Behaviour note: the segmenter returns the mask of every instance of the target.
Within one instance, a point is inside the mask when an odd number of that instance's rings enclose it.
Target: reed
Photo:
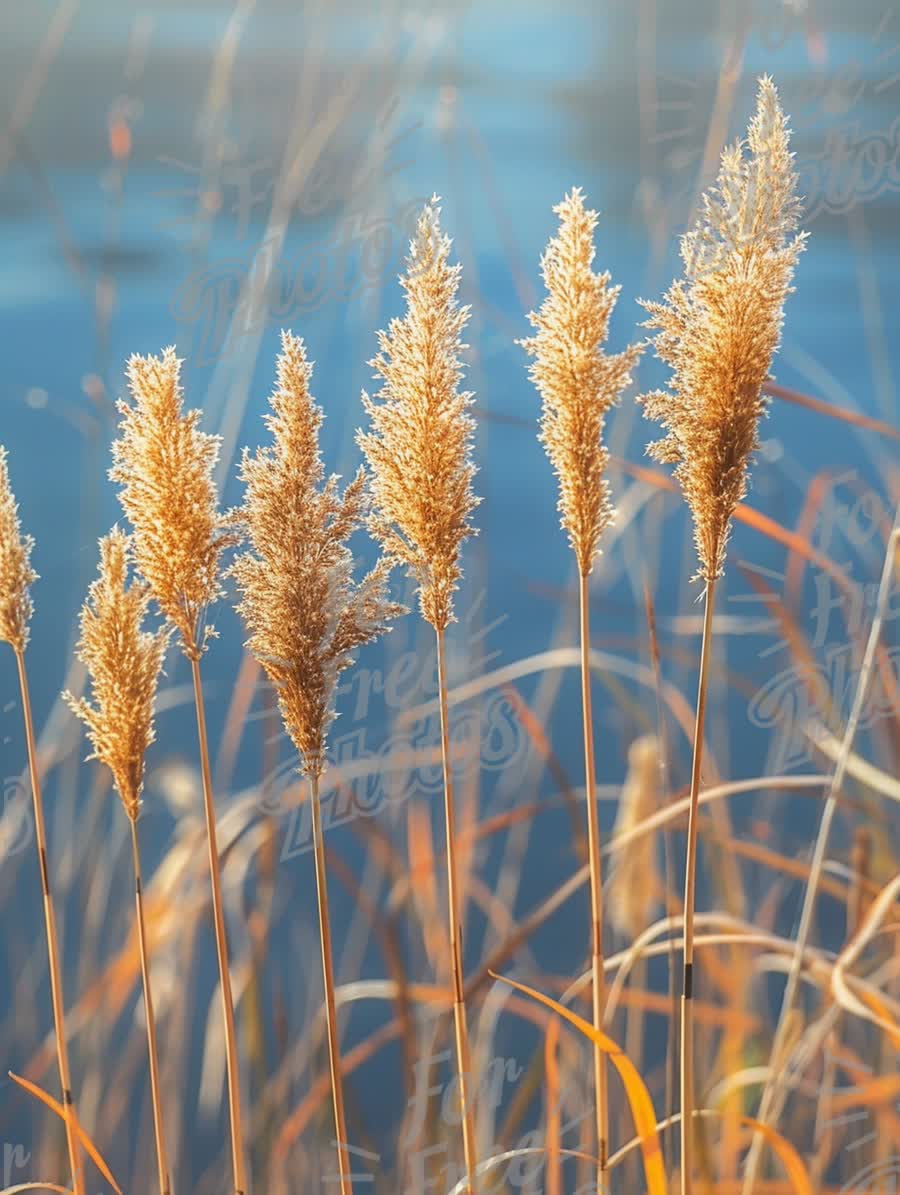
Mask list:
[[[644,834],[615,855],[609,877],[608,902],[611,925],[622,937],[633,941],[650,923],[664,886],[659,870],[656,837],[652,834]],[[628,751],[628,770],[619,801],[619,808],[613,832],[613,840],[631,833],[655,814],[660,806],[659,794],[660,776],[660,744],[655,735],[646,735],[633,741]]]
[[[25,654],[28,645],[33,604],[29,589],[39,577],[31,565],[33,537],[21,533],[18,509],[11,487],[5,446],[0,445],[0,640],[9,643],[15,655],[25,730],[36,843],[40,873],[57,1059],[65,1118],[65,1128],[74,1195],[84,1195],[85,1188],[77,1134],[74,1121],[75,1114],[66,1033],[62,973],[50,879],[42,791]]]
[[[218,510],[213,473],[219,450],[219,439],[200,431],[200,410],[184,412],[179,360],[170,347],[160,357],[132,355],[127,368],[132,403],[122,399],[116,404],[120,415],[119,438],[114,442],[111,478],[120,484],[119,500],[132,528],[132,554],[136,569],[177,638],[190,665],[198,734],[215,937],[220,980],[225,1042],[234,1195],[248,1195],[244,1149],[238,1053],[207,732],[200,662],[215,631],[206,621],[208,607],[222,595],[219,568],[221,553],[235,541]]]
[[[705,605],[692,763],[685,888],[684,972],[681,1011],[681,1190],[688,1195],[692,1188],[694,1088],[693,1027],[693,973],[698,801],[701,782],[705,717],[716,584],[723,572],[734,509],[746,494],[750,461],[758,445],[758,427],[769,402],[763,390],[781,334],[783,310],[805,234],[797,232],[801,211],[788,127],[773,81],[765,75],[759,80],[756,110],[744,140],[724,150],[716,183],[702,198],[700,215],[680,244],[685,277],[675,281],[662,302],[645,302],[657,357],[672,369],[670,391],[641,395],[645,416],[660,423],[669,434],[648,449],[655,460],[672,464],[692,515],[699,566],[697,577],[704,582]]]
[[[151,597],[147,585],[127,582],[129,545],[127,535],[115,527],[100,543],[99,575],[92,584],[80,615],[80,638],[75,651],[90,676],[93,701],[63,693],[72,711],[85,723],[93,751],[91,757],[108,767],[130,825],[137,928],[145,1012],[158,1177],[160,1195],[170,1195],[168,1155],[162,1105],[156,1022],[153,1004],[143,898],[143,886],[137,829],[143,788],[146,751],[154,740],[154,709],[157,686],[170,633],[166,626],[152,634],[141,629]]]
[[[302,340],[285,331],[277,367],[278,381],[266,422],[274,443],[252,455],[245,450],[239,472],[246,489],[243,507],[236,513],[251,549],[237,557],[230,569],[241,593],[238,608],[249,633],[247,646],[264,669],[276,693],[284,725],[300,757],[300,772],[308,777],[312,814],[317,896],[331,1081],[341,1193],[350,1195],[352,1189],[338,1033],[324,841],[318,784],[325,769],[328,728],[334,720],[336,689],[340,673],[352,665],[355,650],[378,637],[404,609],[387,598],[390,563],[382,558],[364,578],[355,582],[348,540],[368,513],[366,474],[361,468],[342,493],[335,475],[325,479],[318,438],[324,415],[309,393],[312,369]]]
[[[422,617],[434,628],[436,639],[448,882],[448,911],[456,1054],[467,1191],[475,1195],[477,1161],[470,1054],[464,990],[462,940],[462,894],[459,890],[454,800],[449,751],[449,725],[445,631],[454,618],[453,597],[461,577],[460,553],[465,539],[475,532],[470,520],[478,500],[473,492],[471,393],[460,391],[462,334],[471,312],[457,300],[461,266],[449,262],[451,239],[441,231],[439,199],[435,196],[420,214],[401,281],[406,297],[406,313],[378,334],[379,354],[369,363],[384,384],[374,397],[362,394],[371,429],[357,436],[371,469],[373,506],[367,524],[388,558],[406,567],[416,583]]]
[[[591,901],[591,948],[593,1027],[601,1031],[604,1017],[603,888],[591,694],[589,581],[604,531],[616,517],[606,474],[609,454],[602,440],[607,415],[630,382],[643,346],[634,344],[618,355],[603,351],[620,288],[611,286],[610,273],[597,274],[592,270],[597,213],[585,208],[582,192],[576,187],[553,209],[559,217],[559,233],[551,239],[540,262],[547,295],[539,311],[528,316],[537,334],[520,342],[533,359],[529,373],[543,400],[540,436],[557,477],[559,488],[558,509],[578,566],[583,730]],[[604,1191],[609,1133],[607,1062],[602,1049],[594,1045],[595,1097],[600,1189]]]

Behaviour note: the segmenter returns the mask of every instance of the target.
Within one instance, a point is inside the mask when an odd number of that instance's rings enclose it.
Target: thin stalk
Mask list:
[[[466,1178],[468,1195],[477,1195],[474,1180],[477,1164],[477,1155],[473,1108],[468,1092],[471,1075],[471,1061],[466,1016],[463,975],[462,936],[460,917],[460,896],[458,890],[454,806],[449,753],[449,723],[444,630],[437,628],[436,633],[445,816],[446,850],[448,873],[448,900],[454,1023],[457,1058],[457,1076],[459,1086],[464,1153],[467,1173]]]
[[[326,1017],[329,1057],[341,1195],[352,1195],[348,1148],[337,1024],[333,960],[327,886],[325,853],[319,797],[319,776],[311,773],[309,779],[312,813],[316,882],[322,962],[326,1007]]]
[[[143,888],[138,843],[136,818],[129,817],[130,824],[135,892],[136,915],[147,1032],[150,1078],[160,1195],[170,1195],[169,1170],[162,1111],[160,1073],[157,1044],[155,1016],[150,983],[150,974],[143,901]]]
[[[594,752],[590,658],[589,575],[583,572],[580,576],[580,622],[581,686],[584,742],[586,804],[587,811],[591,910],[591,955],[593,1022],[595,1028],[602,1033],[604,1026],[605,984],[603,960],[603,900],[601,855]],[[595,1044],[594,1053],[595,1106],[599,1166],[598,1171],[598,1191],[605,1192],[608,1151],[608,1076],[605,1054]]]
[[[61,1085],[67,1143],[73,1186],[73,1195],[85,1195],[84,1177],[81,1166],[80,1153],[73,1117],[74,1107],[68,1052],[65,1033],[62,976],[54,910],[50,888],[46,838],[41,785],[37,762],[37,754],[29,687],[23,651],[15,650],[22,703],[33,804],[36,843],[40,867],[57,1056]]]
[[[212,893],[214,927],[220,979],[225,1037],[228,1097],[233,1172],[235,1195],[248,1195],[243,1149],[242,1117],[235,1022],[221,884],[206,720],[198,657],[191,657],[191,666],[197,721]]]
[[[699,797],[703,757],[703,748],[716,583],[714,578],[707,583],[694,736],[687,843],[684,912],[684,969],[681,1008],[681,1195],[690,1195],[692,1189],[693,1167],[694,1055],[693,976],[696,869]]]
[[[874,616],[859,673],[852,706],[823,808],[815,842],[796,938],[796,947],[782,1000],[770,1057],[775,1060],[783,1059],[790,1026],[789,1014],[794,1004],[799,986],[802,961],[811,934],[815,909],[831,828],[844,782],[852,748],[863,712],[890,596],[897,548],[900,543],[900,507],[898,507],[887,545]],[[756,1180],[763,1141],[762,1133],[755,1132],[745,1166],[743,1195],[751,1195]],[[768,1124],[779,1098],[779,1084],[770,1078],[765,1082],[757,1119],[763,1124]]]

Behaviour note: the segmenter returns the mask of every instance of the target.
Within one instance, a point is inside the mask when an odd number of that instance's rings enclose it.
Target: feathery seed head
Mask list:
[[[471,312],[456,301],[461,265],[449,265],[451,240],[441,232],[437,196],[422,211],[401,282],[406,294],[406,313],[378,335],[380,353],[369,363],[384,383],[374,399],[363,393],[363,404],[370,421],[370,431],[358,433],[358,441],[371,469],[373,508],[367,524],[389,558],[406,566],[417,583],[422,614],[439,631],[453,621],[453,598],[461,573],[459,558],[463,540],[475,532],[469,520],[478,500],[471,490],[475,467],[472,461],[473,420],[468,412],[473,396],[458,389],[462,376],[461,334]]]
[[[657,848],[655,834],[645,834],[616,851],[609,881],[609,905],[611,922],[618,932],[633,940],[647,927],[657,900],[659,888]],[[651,734],[637,739],[630,746],[628,756],[628,771],[621,795],[613,837],[626,833],[642,823],[655,812],[659,804],[660,748],[658,739]]]
[[[796,233],[802,208],[789,145],[790,131],[771,78],[763,77],[759,83],[756,112],[750,124],[746,144],[739,142],[723,152],[717,183],[703,197],[699,218],[680,243],[685,277],[674,282],[663,301],[643,303],[650,316],[646,326],[659,329],[654,341],[657,356],[672,369],[671,390],[640,396],[647,417],[661,423],[668,435],[647,449],[657,461],[677,464],[675,471],[693,515],[700,576],[708,582],[722,574],[733,511],[746,494],[749,460],[758,446],[758,424],[768,405],[762,389],[780,341],[784,305],[806,234]]]
[[[528,315],[537,335],[519,342],[534,359],[528,371],[544,402],[540,436],[559,482],[558,510],[583,575],[589,574],[598,551],[601,534],[615,516],[605,471],[609,453],[601,441],[607,413],[631,381],[631,373],[644,347],[639,343],[614,356],[602,351],[620,288],[610,286],[610,273],[596,274],[591,269],[595,254],[593,239],[598,213],[585,209],[582,191],[575,187],[554,209],[561,223],[540,261],[547,294],[539,312]]]
[[[128,536],[116,527],[100,541],[100,559],[97,579],[92,583],[80,615],[80,638],[76,650],[90,677],[93,701],[77,699],[68,691],[63,695],[72,710],[86,725],[93,752],[89,758],[99,760],[109,768],[128,817],[138,819],[147,749],[154,740],[154,708],[158,681],[170,632],[165,626],[153,634],[141,629],[150,600],[149,586],[137,580],[127,585],[130,548]]]
[[[302,340],[284,331],[277,369],[278,382],[266,420],[274,443],[252,455],[245,450],[239,472],[245,485],[245,502],[237,515],[246,533],[251,550],[238,556],[228,572],[236,578],[240,594],[238,609],[249,631],[248,647],[259,660],[277,692],[282,718],[309,774],[318,775],[323,771],[327,731],[334,717],[334,700],[339,673],[352,664],[355,649],[379,636],[404,609],[387,598],[390,563],[383,558],[362,581],[354,581],[352,556],[346,541],[366,517],[368,502],[365,471],[361,469],[341,494],[335,475],[325,480],[318,439],[323,414],[308,391],[312,370]]]
[[[133,355],[128,363],[127,372],[133,403],[120,400],[117,406],[121,416],[119,439],[114,442],[111,478],[121,484],[120,503],[133,528],[133,557],[139,573],[146,580],[162,613],[176,629],[187,657],[198,658],[214,628],[200,629],[208,605],[220,596],[219,563],[220,553],[234,540],[223,531],[223,520],[219,514],[213,472],[219,449],[219,438],[200,431],[200,410],[183,411],[183,395],[179,380],[181,363],[170,346],[160,357]]]
[[[25,650],[29,636],[29,625],[34,606],[28,589],[39,578],[31,565],[30,558],[34,543],[32,536],[22,536],[18,514],[18,508],[11,487],[8,469],[6,449],[0,444],[0,640],[8,642],[18,654]]]

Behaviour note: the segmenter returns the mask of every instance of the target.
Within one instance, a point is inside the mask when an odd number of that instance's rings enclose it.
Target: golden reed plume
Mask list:
[[[302,340],[285,331],[277,366],[278,386],[270,400],[272,413],[264,417],[275,443],[254,453],[244,452],[240,473],[246,488],[244,504],[238,515],[253,551],[239,555],[229,571],[236,579],[241,597],[238,609],[250,631],[247,645],[264,668],[275,689],[284,722],[308,775],[322,775],[327,730],[333,719],[335,692],[340,672],[353,664],[352,653],[360,646],[378,637],[405,608],[387,599],[390,564],[384,558],[357,584],[353,578],[353,559],[346,541],[365,519],[368,508],[365,471],[361,468],[341,494],[336,475],[325,480],[318,440],[323,414],[308,390],[312,371]]]
[[[520,342],[533,359],[529,373],[544,402],[540,436],[558,479],[561,522],[575,554],[579,573],[582,701],[591,900],[590,950],[592,963],[594,1027],[600,1032],[604,1022],[603,911],[602,869],[596,791],[590,676],[589,578],[603,532],[615,517],[606,472],[608,452],[602,440],[606,416],[629,383],[643,346],[631,345],[620,354],[609,355],[603,350],[620,287],[610,287],[610,273],[597,274],[592,271],[597,213],[585,208],[582,191],[576,187],[553,209],[559,218],[559,231],[549,242],[540,262],[547,295],[539,311],[528,315],[537,335]],[[607,1187],[605,1176],[608,1147],[607,1062],[599,1046],[594,1049],[595,1090],[600,1190]]]
[[[133,402],[119,401],[120,437],[113,445],[112,479],[120,483],[120,502],[132,526],[132,559],[164,616],[176,630],[185,656],[190,660],[197,724],[212,895],[213,917],[221,990],[226,1051],[229,1115],[235,1195],[247,1195],[237,1043],[217,839],[207,728],[199,661],[214,630],[205,622],[209,605],[222,595],[219,568],[221,553],[235,541],[218,509],[213,473],[221,440],[200,431],[200,410],[183,411],[183,397],[179,379],[181,362],[170,347],[159,357],[132,356],[126,368]]]
[[[85,724],[94,753],[89,757],[108,766],[128,818],[138,820],[147,750],[154,740],[154,708],[158,679],[170,633],[166,627],[152,634],[141,628],[151,598],[148,585],[138,582],[127,585],[129,542],[127,534],[116,527],[100,541],[99,577],[92,583],[80,616],[80,638],[75,652],[88,669],[94,701],[63,694],[71,709]]]
[[[342,494],[335,475],[325,480],[318,435],[324,416],[308,390],[312,372],[302,340],[284,331],[277,367],[278,385],[269,402],[273,411],[264,418],[275,442],[252,455],[244,451],[240,472],[247,491],[238,516],[251,546],[231,566],[241,597],[238,608],[249,630],[248,646],[264,668],[277,693],[283,720],[309,777],[326,1013],[341,1195],[351,1195],[351,1177],[339,1049],[331,936],[319,787],[339,674],[353,663],[352,652],[383,633],[404,608],[388,599],[389,562],[382,560],[358,583],[353,580],[353,559],[347,542],[367,513],[366,474],[361,468]]]
[[[644,346],[635,344],[612,356],[602,350],[621,287],[610,285],[610,273],[595,274],[592,269],[595,253],[593,238],[598,219],[597,212],[585,209],[582,191],[575,187],[553,210],[559,217],[559,232],[549,242],[540,263],[548,294],[539,311],[528,315],[537,335],[519,342],[534,359],[529,373],[544,402],[540,435],[558,480],[561,525],[567,532],[582,576],[590,573],[603,531],[615,518],[606,474],[608,452],[602,441],[605,417],[631,382],[631,375]]]
[[[126,368],[133,403],[119,399],[120,437],[113,445],[112,479],[121,484],[119,499],[132,527],[133,556],[139,573],[146,580],[161,611],[177,631],[185,654],[190,658],[200,657],[213,628],[200,628],[208,606],[222,595],[218,571],[221,552],[230,542],[219,513],[213,472],[219,453],[219,439],[200,431],[200,410],[183,411],[183,395],[179,380],[181,363],[170,346],[160,357],[132,355]]]
[[[152,998],[137,827],[143,786],[146,751],[154,740],[154,711],[158,680],[170,632],[166,626],[153,633],[141,629],[150,600],[149,586],[140,582],[126,583],[129,564],[129,539],[116,527],[100,541],[99,577],[92,583],[80,616],[80,638],[76,651],[90,676],[93,702],[76,698],[68,691],[63,695],[72,710],[85,723],[94,754],[90,756],[108,767],[130,823],[135,886],[136,916],[147,1029],[151,1089],[160,1195],[169,1195],[168,1159],[162,1111],[155,1014]]]
[[[771,78],[759,80],[756,110],[746,138],[723,151],[717,182],[702,198],[700,215],[680,244],[685,277],[675,282],[661,303],[646,303],[650,327],[659,329],[654,341],[657,356],[672,369],[671,391],[642,395],[646,416],[661,423],[669,434],[648,449],[657,461],[676,464],[675,472],[693,516],[700,577],[707,583],[692,766],[685,891],[684,970],[681,1016],[681,1191],[690,1195],[693,1179],[693,960],[698,810],[711,636],[716,582],[723,572],[732,514],[746,492],[750,458],[758,445],[758,424],[767,407],[762,389],[780,340],[784,305],[806,234],[796,232],[801,212],[787,123]]]
[[[463,373],[459,353],[465,348],[460,338],[471,311],[456,300],[461,266],[448,264],[451,240],[440,231],[440,210],[435,196],[420,216],[401,283],[406,293],[406,314],[378,333],[380,353],[369,363],[384,383],[374,399],[363,393],[363,402],[372,430],[358,433],[358,441],[371,467],[373,507],[369,528],[389,556],[407,566],[418,585],[422,615],[439,632],[453,620],[453,595],[461,574],[458,557],[465,538],[476,532],[468,520],[478,502],[471,485],[475,470],[471,457],[474,423],[468,412],[473,396],[457,389]]]
[[[67,1143],[74,1195],[84,1195],[85,1181],[81,1166],[64,1018],[64,1002],[61,968],[54,909],[51,892],[42,791],[25,656],[33,610],[30,587],[38,578],[30,559],[34,544],[33,538],[22,534],[16,502],[11,488],[6,449],[0,444],[0,640],[9,643],[15,653],[25,729],[35,828],[35,839],[40,869],[57,1058],[61,1084]]]
[[[6,449],[0,444],[0,639],[10,644],[16,653],[23,653],[27,647],[33,606],[29,588],[39,578],[29,561],[34,544],[33,538],[21,533],[17,504],[11,489]]]
[[[471,455],[474,424],[468,412],[473,395],[460,391],[462,335],[470,310],[457,302],[461,265],[449,265],[451,240],[441,232],[438,199],[434,196],[419,218],[401,283],[406,294],[406,313],[378,335],[380,352],[370,364],[384,384],[374,399],[362,394],[372,430],[358,433],[358,441],[371,467],[373,508],[367,524],[389,558],[406,565],[417,584],[422,615],[436,630],[448,879],[450,953],[462,1132],[469,1193],[475,1195],[476,1151],[474,1114],[470,1093],[471,1066],[463,984],[462,933],[462,904],[458,886],[454,806],[449,757],[449,729],[445,645],[445,629],[453,619],[453,595],[461,575],[459,559],[464,540],[475,531],[469,519],[478,501],[471,489],[475,468]]]
[[[685,277],[674,282],[663,301],[643,303],[650,315],[646,326],[659,329],[654,341],[657,356],[672,369],[671,390],[641,395],[647,417],[661,423],[669,435],[647,449],[656,461],[676,464],[675,473],[693,515],[700,576],[708,582],[722,574],[733,511],[746,493],[749,461],[758,444],[758,425],[769,401],[761,391],[780,340],[784,304],[806,233],[795,234],[802,208],[789,145],[790,131],[771,78],[760,79],[756,112],[748,129],[746,146],[740,141],[724,150],[716,184],[703,196],[701,216],[680,243]]]

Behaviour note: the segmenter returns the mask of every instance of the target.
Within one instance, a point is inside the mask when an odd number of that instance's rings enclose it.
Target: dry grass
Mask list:
[[[364,402],[370,425],[359,440],[370,467],[342,487],[325,470],[304,342],[284,334],[265,447],[243,455],[241,511],[220,515],[214,476],[219,444],[184,407],[175,352],[132,360],[113,466],[133,533],[107,536],[83,614],[79,652],[93,684],[89,697],[71,699],[103,767],[82,787],[74,737],[56,713],[36,735],[25,667],[35,574],[0,450],[0,631],[18,662],[44,905],[55,1032],[43,1039],[27,967],[10,989],[16,1040],[35,1039],[25,1088],[65,1118],[74,1195],[93,1190],[97,1154],[74,1118],[66,1030],[75,1044],[80,1116],[104,1151],[132,1170],[120,1189],[142,1195],[155,1183],[143,1071],[149,1059],[159,1189],[206,1194],[374,1189],[380,1195],[573,1192],[604,1188],[659,1194],[693,1189],[834,1195],[865,1172],[888,1185],[898,1121],[900,879],[896,855],[897,669],[887,630],[899,537],[888,509],[872,518],[872,538],[850,563],[851,540],[821,543],[812,532],[832,481],[824,472],[808,480],[795,515],[764,516],[744,501],[760,419],[777,387],[768,376],[800,247],[787,129],[771,82],[763,80],[747,144],[730,150],[684,249],[685,275],[650,312],[657,353],[672,370],[670,393],[647,395],[644,407],[668,432],[655,457],[676,466],[674,479],[606,452],[607,419],[637,362],[638,345],[610,357],[604,349],[618,290],[592,268],[595,219],[576,190],[557,209],[561,224],[543,259],[547,295],[526,345],[544,405],[541,438],[559,482],[560,514],[578,565],[580,625],[562,588],[540,590],[560,616],[551,648],[502,665],[472,661],[465,683],[450,684],[447,660],[474,508],[472,396],[463,391],[461,278],[434,202],[421,214],[403,279],[407,310],[382,332],[373,366],[383,388]],[[797,725],[813,746],[803,774],[764,761],[742,780],[728,780],[731,698],[749,700],[783,663],[746,673],[711,647],[749,627],[742,610],[713,616],[733,519],[749,539],[785,554],[786,597],[754,584],[809,701]],[[214,802],[200,665],[225,579],[235,582],[249,641],[224,714]],[[702,616],[657,611],[649,592],[680,487],[689,505],[706,604]],[[853,667],[850,716],[796,613],[810,567],[838,588]],[[388,596],[388,569],[405,566],[436,638],[437,660],[389,636],[384,675],[350,664],[401,610]],[[274,788],[289,818],[311,816],[319,917],[316,937],[295,868],[278,866]],[[373,699],[403,697],[376,756],[324,763],[334,745],[333,716],[356,705],[355,730],[369,729]],[[485,769],[465,773],[467,743],[465,734],[484,717],[507,747],[511,728],[526,738],[527,766],[505,758],[487,809]],[[327,871],[353,905],[334,961],[326,879],[325,827],[377,784],[387,801],[328,840]],[[174,827],[145,886],[136,838],[146,755],[149,792],[165,796]],[[557,729],[571,717],[563,683],[580,673],[589,841]],[[129,816],[137,919],[117,894],[106,768]],[[589,624],[589,600],[615,611],[621,582],[646,595],[648,628]],[[435,847],[425,800],[394,816],[407,769],[445,800],[444,850]],[[193,1146],[225,1083],[231,1137],[198,1175]],[[165,639],[174,631],[191,668],[191,690],[174,674],[159,693],[160,741],[154,742],[154,696]],[[65,1004],[50,876],[57,876],[78,955]],[[198,720],[199,771],[174,755],[168,729],[192,695]],[[211,907],[221,979],[222,1021],[198,961]],[[685,954],[681,1096],[668,1081],[678,1028],[673,961]],[[50,779],[58,826],[70,829],[54,869],[48,865],[41,786]],[[355,572],[351,536],[367,525],[386,555],[367,576]],[[787,830],[800,807],[821,821],[810,862]],[[576,942],[591,921],[590,951],[548,970],[543,950]],[[16,855],[3,855],[6,902],[28,903]],[[469,604],[450,644],[488,651]],[[33,1167],[53,1177],[66,1167],[51,1129]],[[683,902],[670,856],[687,820],[687,883]],[[826,413],[867,436],[882,429],[831,403]],[[814,427],[823,401],[780,389]],[[56,1052],[65,1104],[40,1093]],[[400,1129],[392,1159],[373,1160],[395,1112]],[[442,868],[448,869],[449,936],[436,918]],[[143,985],[149,1044],[128,1021]],[[251,768],[258,750],[263,779],[240,789],[231,770]],[[878,1129],[854,1157],[853,1115]],[[617,803],[615,829],[600,843],[603,802]],[[559,858],[559,826],[567,816],[574,832],[570,856]],[[516,966],[530,982],[499,986],[491,976]],[[293,750],[282,766],[275,697]],[[702,646],[697,706],[685,694],[695,678],[697,632]],[[30,947],[11,918],[10,960]],[[402,1083],[387,1085],[384,1074],[398,1047]],[[768,996],[788,976],[780,1020]],[[871,480],[896,501],[896,475]],[[865,585],[882,570],[874,615]],[[143,630],[154,605],[164,626]],[[418,694],[410,670],[429,673]],[[270,682],[256,708],[257,676]],[[595,783],[594,732],[603,772]],[[590,917],[577,903],[591,886]]]
[[[6,449],[0,445],[0,640],[7,642],[17,654],[23,654],[28,643],[30,622],[33,610],[30,588],[39,578],[31,565],[32,537],[22,535],[18,514],[18,509],[10,484]]]
[[[789,129],[772,80],[763,76],[759,84],[756,110],[745,140],[724,150],[716,185],[702,197],[700,218],[680,242],[685,277],[674,282],[663,303],[646,303],[650,326],[660,329],[653,343],[658,357],[673,370],[671,393],[647,393],[641,397],[646,417],[660,421],[669,434],[647,450],[659,462],[676,464],[675,473],[692,514],[700,577],[706,582],[703,635],[694,741],[685,884],[685,930],[681,1057],[681,1185],[686,1195],[694,1188],[693,1110],[695,1106],[693,1004],[693,926],[696,897],[697,809],[701,782],[712,625],[717,580],[722,576],[733,514],[746,493],[750,459],[758,444],[758,424],[768,405],[763,390],[780,339],[784,304],[805,235],[796,233],[802,207],[789,146]]]
[[[541,438],[558,480],[561,526],[566,530],[582,576],[591,572],[603,532],[616,517],[606,474],[609,454],[603,440],[605,418],[629,385],[644,346],[633,345],[617,355],[604,352],[610,322],[621,288],[612,286],[609,272],[593,273],[597,213],[585,208],[583,193],[576,187],[554,209],[559,218],[559,230],[549,243],[540,262],[547,294],[540,310],[528,316],[536,331],[535,336],[521,342],[533,360],[529,373],[543,400]]]
[[[112,479],[120,483],[119,502],[132,525],[133,560],[163,615],[177,632],[184,655],[190,660],[197,723],[212,900],[226,1049],[234,1195],[248,1195],[237,1041],[206,719],[199,663],[215,630],[205,619],[209,605],[222,594],[219,568],[222,551],[234,541],[219,513],[213,473],[219,449],[219,440],[200,431],[200,410],[183,411],[179,360],[171,347],[160,358],[132,356],[127,366],[133,404],[119,401],[120,435],[113,445]]]
[[[166,626],[151,634],[142,628],[150,601],[149,586],[139,583],[128,584],[129,542],[126,534],[116,527],[100,541],[100,561],[97,579],[93,582],[81,612],[81,636],[75,652],[88,671],[92,687],[93,702],[63,693],[71,709],[85,724],[94,750],[90,757],[108,766],[130,824],[135,889],[136,915],[148,1043],[149,1064],[160,1195],[169,1195],[169,1166],[163,1115],[155,1013],[152,995],[137,824],[140,813],[146,752],[154,740],[154,715],[158,681],[170,632]]]
[[[131,525],[135,564],[163,614],[177,631],[184,652],[191,660],[200,657],[214,628],[201,625],[208,608],[222,593],[218,567],[221,553],[230,540],[223,530],[213,476],[219,449],[218,439],[199,430],[201,411],[184,412],[179,360],[171,347],[159,357],[132,356],[126,368],[133,402],[119,400],[120,436],[113,444],[112,479],[120,484],[120,504]]]
[[[594,1030],[601,1031],[604,1021],[603,890],[594,757],[594,732],[588,652],[591,638],[588,582],[604,531],[616,517],[606,473],[609,453],[602,439],[607,414],[630,383],[643,346],[634,344],[618,355],[608,355],[604,350],[619,289],[610,286],[610,273],[595,274],[592,269],[597,213],[585,209],[581,191],[576,188],[554,209],[560,221],[559,233],[551,239],[540,263],[548,295],[539,312],[529,316],[537,335],[521,343],[534,360],[529,372],[544,401],[540,436],[557,477],[562,528],[566,530],[579,570],[580,636],[582,655],[582,705],[589,860],[591,880],[591,944]],[[597,1144],[599,1163],[598,1186],[604,1188],[609,1133],[607,1067],[604,1052],[598,1047],[594,1050]]]
[[[647,302],[648,327],[659,329],[653,343],[658,357],[672,369],[671,391],[641,395],[646,417],[661,423],[669,435],[648,448],[654,460],[673,464],[693,517],[700,576],[708,583],[722,575],[732,516],[746,493],[750,458],[758,446],[758,426],[768,404],[763,391],[780,338],[784,305],[805,234],[795,234],[802,209],[789,141],[790,131],[772,80],[765,76],[760,80],[757,107],[744,142],[737,142],[723,152],[717,182],[702,198],[700,218],[680,242],[685,278],[675,281],[662,302]]]
[[[354,651],[381,635],[405,609],[387,597],[390,562],[384,558],[358,583],[353,579],[353,560],[347,541],[365,519],[369,502],[365,472],[361,468],[342,494],[333,474],[326,481],[317,439],[323,415],[308,390],[312,371],[302,340],[285,332],[278,362],[278,387],[270,401],[272,410],[266,421],[274,441],[271,447],[244,454],[240,472],[247,492],[238,516],[252,550],[237,557],[230,570],[240,592],[239,610],[249,631],[247,646],[260,662],[275,689],[286,728],[300,756],[304,772],[319,777],[324,769],[327,732],[335,716],[335,692],[341,672],[352,665]]]
[[[390,557],[410,570],[418,587],[422,615],[439,633],[445,630],[453,618],[453,595],[461,574],[459,559],[463,541],[474,532],[470,519],[478,500],[471,491],[475,468],[471,455],[474,423],[468,411],[473,395],[460,391],[462,333],[471,313],[456,301],[461,266],[449,264],[451,240],[441,232],[436,196],[421,215],[401,282],[406,295],[406,313],[378,335],[380,353],[369,363],[384,383],[374,399],[364,393],[362,403],[371,427],[357,437],[371,469],[372,510],[368,528]]]
[[[342,1195],[350,1195],[352,1168],[341,1077],[325,855],[318,782],[324,770],[328,728],[334,719],[336,688],[340,674],[353,663],[352,653],[384,632],[405,609],[387,598],[390,562],[382,559],[360,582],[354,582],[352,557],[347,541],[363,521],[368,501],[365,472],[361,469],[342,494],[335,475],[325,480],[317,435],[324,416],[309,392],[312,369],[302,341],[285,331],[278,363],[278,387],[270,401],[272,412],[266,419],[274,441],[272,447],[244,455],[240,472],[247,491],[239,517],[251,547],[230,567],[242,597],[238,608],[250,632],[247,646],[260,662],[275,689],[285,726],[301,758],[301,770],[309,776],[313,816],[319,921],[338,1161]]]
[[[135,822],[139,815],[144,778],[146,752],[155,739],[153,720],[157,686],[169,637],[167,627],[151,634],[141,628],[150,602],[150,588],[144,583],[127,584],[129,545],[127,534],[116,528],[100,541],[99,576],[92,584],[81,612],[81,635],[75,653],[88,670],[93,690],[93,701],[75,697],[67,691],[64,696],[73,712],[84,722],[94,752],[87,758],[98,760],[109,768],[127,816]]]
[[[75,1110],[65,1020],[62,967],[49,865],[41,780],[25,656],[33,610],[30,587],[39,578],[30,562],[34,539],[22,533],[8,471],[6,450],[0,445],[0,639],[9,643],[15,654],[24,721],[37,853],[41,880],[42,898],[54,1023],[54,1038],[59,1074],[69,1162],[74,1195],[84,1195],[85,1183],[75,1123]]]
[[[370,363],[385,383],[375,401],[363,394],[363,404],[372,428],[357,437],[372,470],[372,511],[368,526],[390,559],[406,565],[417,585],[422,616],[436,631],[448,885],[450,953],[460,1112],[467,1173],[465,1189],[474,1195],[477,1160],[471,1056],[465,1004],[462,937],[463,909],[456,852],[455,812],[450,762],[445,630],[454,617],[453,596],[461,576],[460,553],[464,540],[474,532],[469,519],[478,501],[473,492],[471,393],[460,392],[462,333],[470,312],[456,301],[461,266],[449,264],[451,239],[442,233],[436,196],[421,214],[401,282],[406,294],[406,314],[379,335],[380,354]]]

